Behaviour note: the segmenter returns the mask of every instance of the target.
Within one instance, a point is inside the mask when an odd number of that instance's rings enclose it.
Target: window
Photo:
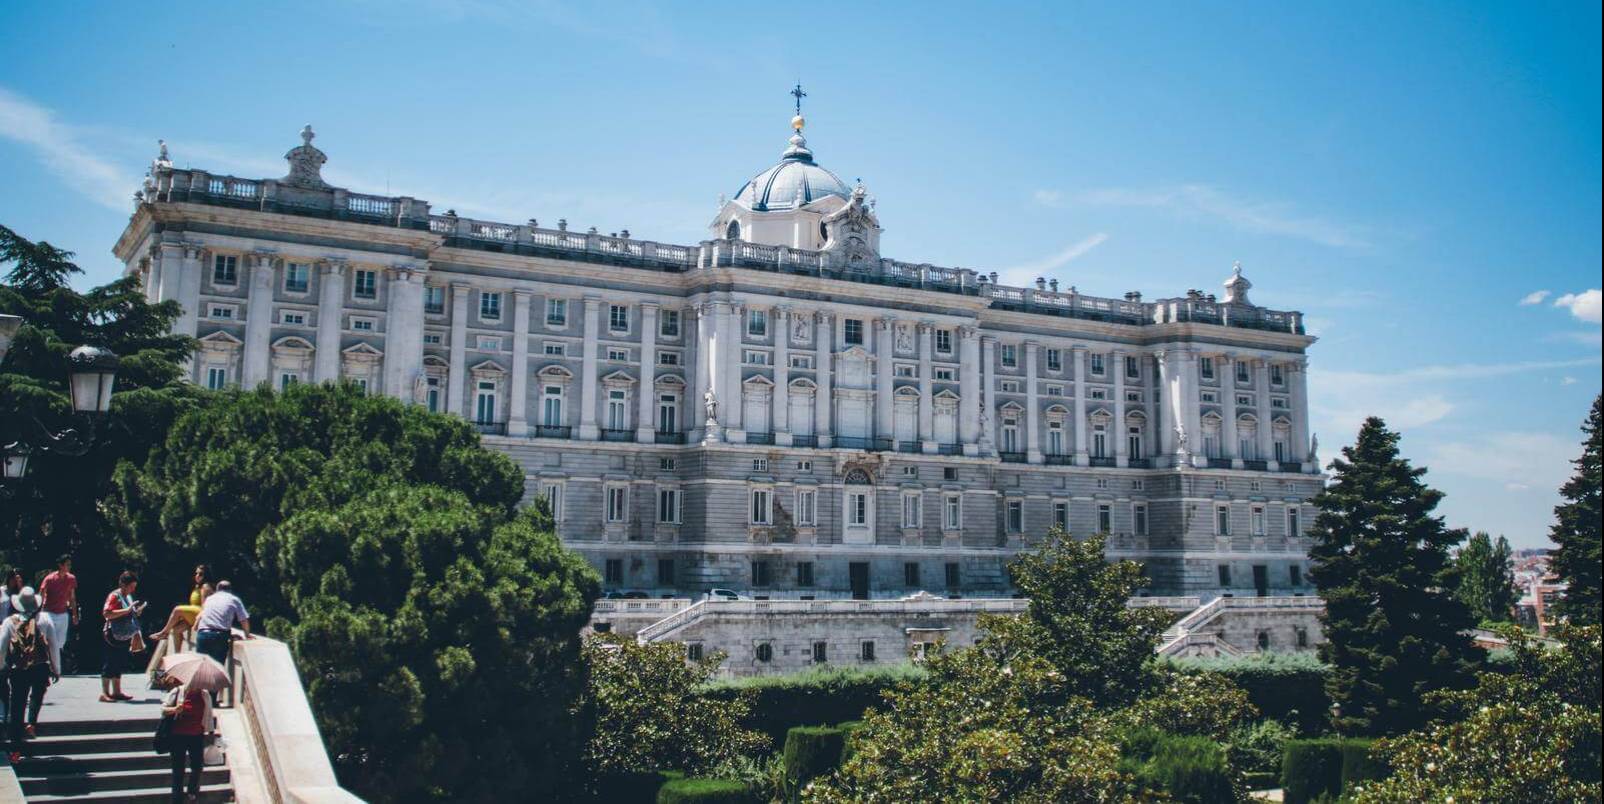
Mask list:
[[[221,390],[227,385],[227,372],[226,368],[212,367],[207,369],[207,380],[206,387],[211,390]]]
[[[440,377],[430,376],[425,379],[425,400],[427,409],[431,412],[441,412],[441,381]]]
[[[1050,348],[1046,350],[1046,362],[1047,370],[1054,372],[1060,372],[1062,368],[1061,350],[1054,348]]]
[[[949,368],[935,368],[933,371],[933,378],[938,381],[952,382],[955,375],[953,370]]]
[[[814,367],[814,358],[810,355],[792,355],[790,358],[790,368],[797,369],[812,370]]]
[[[545,322],[548,327],[565,327],[567,322],[567,300],[559,298],[547,298],[545,304]]]
[[[1058,501],[1053,503],[1053,522],[1056,527],[1067,531],[1069,526],[1069,506],[1068,502]]]
[[[920,564],[916,562],[904,562],[904,582],[906,587],[912,588],[916,588],[920,586]]]
[[[546,342],[543,346],[544,355],[561,357],[566,356],[566,344],[559,342]]]
[[[497,400],[496,385],[493,381],[480,381],[477,385],[476,395],[475,422],[481,424],[490,424],[496,422],[496,404]]]
[[[563,498],[563,485],[559,483],[543,483],[541,489],[541,496],[545,501],[554,522],[562,522]]]
[[[948,481],[955,481],[959,480],[959,471],[957,467],[943,467],[943,480]]]
[[[617,585],[623,583],[623,563],[622,559],[606,559],[604,567],[605,582],[610,585]]]
[[[286,263],[284,273],[284,292],[289,293],[301,294],[307,292],[309,288],[309,267],[303,263]]]
[[[1125,376],[1129,379],[1138,379],[1140,376],[1140,368],[1139,359],[1134,356],[1127,356],[1124,358],[1125,370]]]
[[[922,505],[921,496],[917,493],[911,493],[902,495],[902,528],[917,528],[921,525]]]
[[[771,661],[773,656],[773,650],[771,645],[765,642],[757,645],[755,649],[755,657],[758,662],[767,663]],[[738,225],[732,222],[731,227],[738,237]]]
[[[765,458],[754,458],[752,462],[752,471],[760,473],[766,473],[769,469],[769,461]]]
[[[1266,528],[1265,517],[1265,507],[1256,505],[1251,507],[1251,531],[1253,536],[1264,536]]]
[[[1064,393],[1063,387],[1058,385],[1047,385],[1044,390],[1046,396],[1053,397],[1062,397]]]
[[[871,640],[866,640],[860,643],[860,661],[867,662],[872,662],[876,661],[875,654],[875,642]]]
[[[1214,358],[1207,356],[1202,356],[1199,361],[1199,366],[1200,374],[1202,379],[1211,380],[1215,379]]]
[[[626,348],[614,348],[610,347],[607,351],[607,360],[614,362],[626,362],[630,360],[629,350]]]
[[[666,338],[678,338],[680,334],[680,312],[676,310],[662,310],[659,321],[659,335]]]
[[[1270,644],[1270,637],[1268,631],[1260,630],[1257,635],[1257,644],[1260,651],[1269,650]]]
[[[369,389],[369,380],[365,377],[357,377],[352,380],[359,392],[365,395]]]
[[[1089,355],[1090,367],[1090,373],[1095,376],[1101,376],[1105,374],[1104,354],[1094,352]]]
[[[606,411],[606,428],[612,430],[622,430],[628,428],[628,416],[627,393],[621,389],[612,389],[608,391]]]
[[[1093,425],[1092,440],[1092,457],[1099,458],[1108,458],[1108,440],[1107,425],[1098,423]]]
[[[675,563],[673,559],[659,559],[657,563],[657,582],[659,586],[672,586],[675,582]]]
[[[1218,585],[1222,587],[1227,587],[1231,586],[1231,567],[1227,564],[1217,565],[1217,573]]]
[[[1047,448],[1048,454],[1055,455],[1063,455],[1065,446],[1063,422],[1057,421],[1050,421],[1048,424],[1048,441]]]
[[[1098,523],[1098,532],[1107,534],[1113,532],[1112,523],[1111,506],[1107,504],[1099,504],[1097,509]]]
[[[766,366],[770,364],[770,356],[768,352],[761,350],[745,350],[743,353],[743,363],[749,365]]]
[[[1201,391],[1200,394],[1201,401],[1207,403],[1217,403],[1217,394],[1212,391]]]
[[[1014,418],[1003,418],[1001,432],[1002,438],[1002,452],[1014,453],[1019,452],[1018,421]]]
[[[662,524],[677,524],[680,520],[680,491],[676,488],[660,488],[658,492],[657,521]]]
[[[476,336],[476,349],[483,351],[488,351],[497,352],[501,350],[502,344],[501,338],[490,336]]]
[[[444,313],[445,307],[445,287],[436,285],[426,285],[424,289],[424,309],[426,314],[440,315]]]
[[[629,328],[629,308],[625,305],[609,305],[609,330],[613,332],[627,332]]]
[[[796,582],[798,587],[806,588],[814,586],[814,564],[810,561],[801,561],[796,564]]]
[[[1017,367],[1017,346],[1014,344],[1002,344],[1000,347],[1000,362],[1003,367]]]
[[[299,374],[292,372],[281,372],[279,379],[279,386],[281,391],[288,390],[290,386],[298,383],[300,379]]]
[[[425,333],[422,337],[422,342],[426,345],[443,345],[444,341],[444,336],[440,333]]]
[[[1134,458],[1140,458],[1145,457],[1142,448],[1142,431],[1140,426],[1132,426],[1128,428],[1128,447],[1129,457]]]
[[[844,319],[843,323],[844,331],[844,340],[847,345],[863,345],[863,321],[858,319]]]
[[[913,378],[918,376],[916,365],[908,364],[899,364],[895,366],[895,376],[903,378]]]
[[[563,406],[563,387],[556,385],[547,385],[543,387],[542,412],[542,424],[549,427],[559,427],[564,425]]]
[[[375,320],[370,318],[359,318],[353,317],[350,321],[352,331],[359,332],[374,332],[376,323]]]
[[[909,478],[917,478],[919,475],[919,467],[912,465],[902,466],[902,476]]]
[[[1006,527],[1008,532],[1015,533],[1023,532],[1024,527],[1023,518],[1023,501],[1019,500],[1009,500],[1006,504]]]
[[[768,311],[760,309],[749,309],[747,313],[747,335],[753,337],[767,337]]]
[[[861,527],[867,525],[868,503],[869,497],[866,491],[853,491],[848,493],[847,506],[847,522],[849,526]]]
[[[671,457],[663,457],[658,460],[660,471],[674,471],[676,468],[676,459]]]
[[[1215,534],[1218,536],[1230,536],[1230,510],[1228,506],[1221,505],[1216,507],[1215,526]]]
[[[1301,535],[1299,509],[1295,507],[1290,507],[1287,511],[1287,534],[1289,538],[1295,538]]]
[[[480,298],[479,319],[486,321],[499,321],[501,317],[501,309],[502,297],[500,292],[480,292]]]
[[[607,487],[605,503],[605,521],[611,523],[621,523],[627,520],[627,486],[616,485]]]
[[[286,325],[305,325],[307,320],[305,312],[286,310],[280,312],[280,323]]]
[[[359,269],[354,272],[353,285],[353,295],[360,299],[372,299],[376,298],[377,271]]]
[[[823,641],[814,641],[812,645],[812,657],[814,663],[827,663],[827,642]]]
[[[676,366],[680,364],[680,353],[670,351],[658,352],[657,359],[658,365],[667,366]]]
[[[673,433],[678,432],[677,420],[678,416],[678,397],[674,394],[663,394],[659,396],[658,407],[657,431],[667,433]]]
[[[1246,383],[1250,382],[1249,368],[1246,362],[1239,361],[1235,363],[1235,378],[1238,383]]]
[[[1272,385],[1284,385],[1285,379],[1282,366],[1279,364],[1272,364],[1270,367],[1270,380]]]
[[[1103,388],[1093,388],[1089,390],[1088,398],[1092,400],[1107,400],[1107,389]]]
[[[1139,403],[1143,401],[1142,393],[1139,391],[1127,391],[1125,395],[1126,402],[1132,402]]]
[[[1287,446],[1285,441],[1276,438],[1273,443],[1274,460],[1278,462],[1287,462]]]
[[[798,490],[796,494],[795,515],[797,526],[816,526],[816,492],[812,490]]]
[[[750,523],[756,525],[767,525],[771,523],[771,490],[764,488],[750,490]]]
[[[1131,488],[1134,490],[1141,490],[1145,489],[1145,481],[1141,479],[1133,479],[1131,482]]]
[[[1133,507],[1133,532],[1137,535],[1148,535],[1148,512],[1146,504],[1135,504]]]
[[[961,529],[962,518],[961,513],[961,496],[957,494],[949,494],[944,497],[943,504],[943,529],[950,531],[955,531]]]
[[[952,331],[947,329],[937,329],[935,332],[935,348],[938,353],[949,354],[952,352]]]
[[[215,255],[214,260],[212,284],[217,285],[233,286],[237,284],[237,257],[230,255]]]
[[[811,473],[813,466],[812,461],[807,459],[805,459],[796,461],[795,467],[798,472],[806,472]]]
[[[945,580],[947,589],[956,589],[960,587],[961,583],[961,565],[957,562],[947,562],[945,565]]]
[[[1286,398],[1280,397],[1274,397],[1271,401],[1272,408],[1281,409],[1289,409],[1289,402]]]
[[[1296,640],[1296,644],[1298,648],[1308,648],[1308,633],[1306,629],[1302,627],[1295,628]]]
[[[700,662],[703,658],[703,647],[701,643],[686,643],[686,659],[690,662]]]
[[[1293,564],[1289,566],[1289,577],[1290,585],[1295,587],[1302,585],[1302,576],[1301,565]]]
[[[1250,395],[1240,394],[1236,396],[1236,404],[1240,406],[1250,406],[1254,404],[1253,397]]]
[[[209,317],[214,319],[231,320],[235,318],[237,308],[233,305],[224,305],[214,304],[209,306]]]
[[[999,388],[1000,392],[1009,393],[1017,393],[1021,390],[1019,382],[1010,380],[1003,380],[999,382]]]
[[[766,560],[753,560],[751,563],[751,574],[753,586],[764,587],[771,585],[770,563]]]

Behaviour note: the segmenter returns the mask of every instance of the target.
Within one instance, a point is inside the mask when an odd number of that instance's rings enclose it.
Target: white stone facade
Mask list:
[[[679,246],[540,224],[500,224],[435,213],[420,199],[364,195],[325,185],[308,129],[284,179],[245,179],[174,168],[162,149],[115,251],[153,299],[178,301],[184,312],[174,329],[199,338],[192,380],[215,386],[340,380],[466,418],[525,469],[528,494],[552,500],[562,538],[596,564],[608,587],[676,595],[721,586],[773,597],[898,597],[920,589],[969,596],[1008,595],[1007,558],[1054,524],[1074,534],[1109,532],[1112,555],[1145,561],[1157,594],[1292,594],[1311,591],[1303,579],[1311,499],[1323,485],[1309,434],[1302,316],[1253,306],[1239,270],[1227,281],[1223,300],[1197,291],[1156,301],[1088,296],[1050,283],[1008,288],[973,270],[908,264],[879,256],[879,215],[862,187],[849,188],[816,164],[798,132],[782,159],[723,205],[705,242]]]

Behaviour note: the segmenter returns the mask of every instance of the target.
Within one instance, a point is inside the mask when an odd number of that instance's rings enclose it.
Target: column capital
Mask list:
[[[1033,340],[1025,340],[1023,344],[1027,355],[1033,354],[1038,351],[1040,347],[1040,342]]]
[[[526,302],[533,297],[533,292],[527,289],[519,288],[512,291],[514,298],[519,301]]]
[[[980,330],[977,326],[969,325],[962,325],[958,327],[960,339],[972,339],[978,336]]]
[[[791,308],[787,305],[778,305],[772,308],[772,311],[776,318],[786,318],[792,313]]]
[[[929,335],[935,328],[935,322],[928,320],[922,320],[917,323],[917,330],[920,335]]]
[[[1081,344],[1077,343],[1072,345],[1070,348],[1072,352],[1085,354],[1090,351],[1090,347],[1085,344]]]
[[[997,338],[991,335],[982,335],[980,338],[982,346],[992,346],[996,344]]]
[[[818,310],[814,312],[814,319],[816,324],[829,324],[833,314],[825,310]]]
[[[882,332],[889,331],[892,326],[896,323],[897,319],[889,316],[880,316],[875,319],[875,328]]]
[[[660,309],[660,303],[653,301],[642,301],[638,303],[643,313],[648,311],[655,312]]]
[[[465,293],[472,289],[470,284],[463,282],[452,282],[450,285],[451,289],[456,293]]]
[[[603,300],[599,297],[593,296],[583,296],[583,302],[587,309],[595,309],[599,307]]]

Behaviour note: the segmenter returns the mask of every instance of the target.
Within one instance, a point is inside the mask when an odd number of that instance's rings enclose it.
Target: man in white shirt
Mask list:
[[[196,650],[211,657],[221,663],[225,663],[229,652],[231,630],[236,624],[245,632],[246,638],[250,638],[250,625],[247,611],[238,597],[232,593],[231,581],[223,580],[217,583],[215,591],[205,601],[196,622]]]

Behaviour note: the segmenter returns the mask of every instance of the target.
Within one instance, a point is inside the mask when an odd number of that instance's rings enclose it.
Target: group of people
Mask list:
[[[40,581],[37,589],[27,585],[22,570],[10,569],[0,594],[0,719],[12,762],[20,761],[28,740],[36,737],[39,716],[47,689],[63,675],[63,651],[70,643],[71,632],[81,621],[71,555],[62,555],[54,570]],[[227,580],[214,581],[209,566],[196,566],[188,601],[173,608],[163,627],[149,635],[148,640],[190,641],[198,652],[226,664],[235,627],[250,636],[249,614]],[[101,608],[103,647],[100,702],[113,703],[134,700],[122,690],[122,675],[148,647],[141,619],[147,604],[136,597],[139,579],[135,572],[123,571]],[[169,690],[163,701],[163,712],[172,718],[173,800],[180,801],[186,761],[190,767],[188,792],[191,797],[197,793],[204,736],[209,730],[211,699],[204,693],[158,679],[156,684]]]

